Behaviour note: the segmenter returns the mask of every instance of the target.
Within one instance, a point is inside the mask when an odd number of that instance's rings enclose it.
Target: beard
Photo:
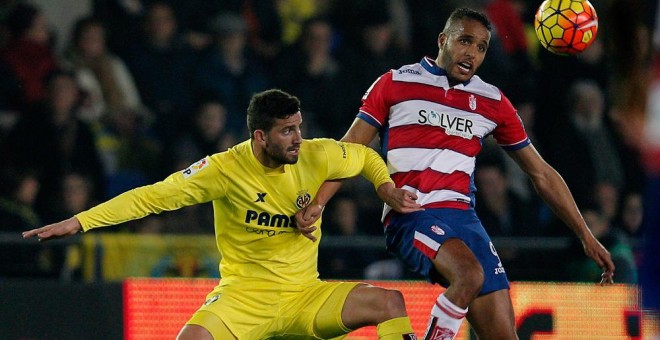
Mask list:
[[[279,164],[293,164],[297,163],[298,159],[298,155],[288,155],[288,151],[290,151],[294,147],[289,148],[285,148],[279,145],[268,143],[270,142],[266,141],[265,153],[271,161],[275,162]]]

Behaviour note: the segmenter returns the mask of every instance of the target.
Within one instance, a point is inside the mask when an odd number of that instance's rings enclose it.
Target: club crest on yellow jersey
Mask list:
[[[307,190],[302,190],[297,193],[297,195],[298,195],[295,202],[296,206],[298,209],[302,209],[308,205],[311,201],[311,196],[308,192]]]

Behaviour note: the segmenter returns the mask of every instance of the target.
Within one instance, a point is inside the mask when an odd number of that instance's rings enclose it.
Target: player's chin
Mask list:
[[[455,80],[460,83],[464,83],[470,80],[474,74],[474,72],[461,69],[457,71],[452,75]]]
[[[296,155],[288,155],[285,157],[287,165],[288,164],[296,164],[298,160],[299,157],[298,154],[294,154]]]

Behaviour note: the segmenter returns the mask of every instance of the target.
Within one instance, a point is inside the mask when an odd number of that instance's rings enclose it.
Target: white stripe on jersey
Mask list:
[[[415,202],[423,206],[430,203],[439,202],[453,202],[458,201],[467,203],[471,202],[471,198],[467,196],[452,190],[435,190],[428,193],[423,193],[418,191],[417,189],[407,185],[405,185],[401,188],[416,194],[418,198]],[[389,205],[385,204],[383,210],[382,221],[392,209]]]
[[[400,148],[402,149],[389,150],[387,154],[387,163],[390,174],[400,172],[421,171],[429,168],[442,173],[450,174],[456,171],[460,171],[470,175],[474,172],[475,158],[467,156],[451,150],[445,149],[429,149],[407,148]]]
[[[451,190],[435,190],[428,193],[422,193],[412,188],[407,190],[414,192],[419,198],[415,201],[421,205],[425,205],[431,203],[437,202],[454,201],[460,201],[468,203],[472,200],[467,196]]]
[[[430,74],[421,64],[417,63],[415,64],[405,65],[397,70],[392,70],[392,77],[394,81],[411,82],[429,85],[446,89],[450,87],[447,76],[438,76]]]
[[[481,138],[491,133],[497,126],[496,122],[489,120],[483,115],[465,111],[425,100],[409,100],[393,105],[390,110],[390,115],[389,124],[391,128],[408,125],[431,125],[439,128],[443,128],[440,124],[447,125],[449,120],[459,117],[464,120],[471,121],[470,130],[472,131],[472,135]],[[426,111],[423,120],[426,124],[420,124],[419,120],[423,118],[419,114],[420,108]],[[431,116],[431,110],[437,114],[435,120]],[[441,119],[440,115],[447,116]]]

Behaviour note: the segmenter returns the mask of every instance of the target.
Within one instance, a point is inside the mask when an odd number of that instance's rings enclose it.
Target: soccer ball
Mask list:
[[[580,53],[589,47],[595,39],[598,28],[598,20],[596,12],[594,8],[588,0],[545,0],[538,9],[535,16],[534,25],[537,37],[544,48],[553,53],[561,55],[567,55]]]

